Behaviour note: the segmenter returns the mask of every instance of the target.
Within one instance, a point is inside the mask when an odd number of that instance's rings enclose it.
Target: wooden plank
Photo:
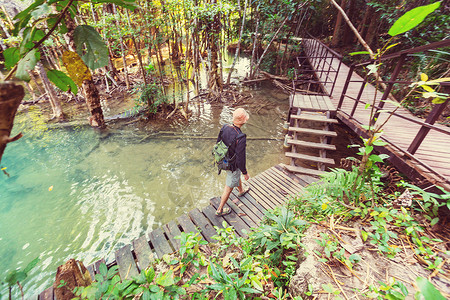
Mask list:
[[[319,104],[318,97],[320,96],[313,95],[308,96],[310,97],[311,104],[312,108],[317,109],[315,110],[320,110],[321,108]]]
[[[319,116],[321,115],[315,116],[303,114],[299,115],[291,115],[290,117],[295,119],[309,121],[319,122],[326,123],[330,123],[337,124],[340,122],[336,119],[331,119],[324,116]]]
[[[285,169],[280,165],[278,165],[277,168],[270,168],[269,171],[275,174],[275,176],[279,177],[280,176],[286,179],[286,182],[289,182],[291,187],[295,190],[296,190],[300,193],[304,192],[303,191],[303,187],[299,184],[295,183],[290,177],[290,176],[286,174],[287,170]],[[315,181],[318,181],[316,180],[318,179],[314,178]],[[311,178],[313,177],[308,177]]]
[[[309,169],[305,168],[296,166],[292,166],[284,164],[282,165],[288,170],[295,173],[300,173],[304,174],[313,175],[319,176],[325,172],[317,170]]]
[[[276,186],[281,190],[284,190],[286,194],[283,198],[284,202],[287,199],[289,199],[298,195],[301,191],[296,190],[296,188],[291,185],[291,182],[284,181],[281,177],[277,177],[273,174],[268,172],[263,173],[268,179],[269,180],[273,181]]]
[[[300,133],[316,135],[323,136],[337,137],[337,133],[333,131],[322,130],[306,128],[294,127],[289,127],[289,131]]]
[[[335,145],[329,144],[319,143],[302,141],[298,140],[288,139],[287,142],[289,144],[305,147],[317,149],[333,150],[337,150],[336,149]]]
[[[139,266],[140,271],[145,270],[149,265],[153,263],[155,259],[154,254],[151,250],[149,243],[149,242],[146,235],[144,235],[132,241],[133,246],[137,259]]]
[[[244,204],[240,206],[235,203],[230,199],[227,202],[227,204],[237,215],[240,218],[247,224],[249,228],[256,227],[257,227],[259,222],[255,222],[246,214],[242,208],[245,208]],[[220,203],[220,198],[217,198],[218,203]]]
[[[317,181],[317,178],[306,175],[293,174],[289,172],[288,172],[283,168],[277,165],[276,165],[268,170],[272,171],[274,173],[277,171],[281,172],[281,176],[286,176],[290,179],[287,180],[289,180],[296,183],[296,186],[298,186],[302,188],[308,185],[313,182]]]
[[[324,96],[317,96],[318,101],[320,109],[324,111],[328,111],[328,108],[326,102],[325,104]]]
[[[326,164],[330,164],[334,165],[335,163],[334,159],[330,158],[326,158],[314,156],[298,153],[289,152],[285,152],[285,156],[298,159],[315,162],[325,163]]]
[[[189,216],[194,223],[199,227],[202,234],[208,242],[216,242],[211,237],[217,234],[211,223],[206,218],[199,210],[197,207],[189,212]]]
[[[303,95],[299,94],[295,94],[294,96],[294,100],[293,105],[295,107],[300,107],[300,105],[303,100]]]
[[[255,200],[247,193],[243,196],[239,197],[237,193],[233,191],[232,194],[233,200],[235,199],[240,202],[242,203],[250,210],[260,219],[262,219],[266,210]]]
[[[162,258],[164,254],[172,253],[174,251],[173,250],[170,245],[166,238],[162,229],[158,228],[149,233],[149,237],[152,244],[156,253],[157,257],[161,259]]]
[[[100,269],[99,269],[101,264],[104,263],[106,266],[106,262],[104,258],[103,258],[99,260],[94,263],[94,273],[96,274],[100,274]]]
[[[259,188],[260,192],[263,193],[278,206],[279,205],[283,205],[285,196],[288,194],[286,191],[282,191],[276,186],[275,186],[263,176],[264,171],[263,173],[258,174],[255,183],[256,188]]]
[[[303,186],[295,180],[297,176],[291,174],[287,174],[287,172],[284,168],[280,167],[280,169],[272,167],[273,168],[271,168],[267,170],[267,174],[271,176],[275,179],[283,184],[295,192],[303,192]]]
[[[248,193],[252,195],[266,210],[270,210],[274,209],[277,205],[277,203],[275,203],[271,200],[263,193],[259,191],[255,182],[254,183],[255,179],[253,176],[248,182],[249,185],[251,189]]]
[[[39,299],[42,300],[53,300],[54,298],[54,291],[53,286],[52,286],[48,288],[41,293],[40,292]]]
[[[180,239],[178,238],[174,238],[181,235],[181,232],[176,223],[172,220],[167,224],[163,226],[164,230],[166,233],[172,245],[176,251],[179,250],[180,246]]]
[[[267,171],[262,174],[261,175],[265,177],[267,181],[274,185],[277,190],[279,190],[282,195],[282,201],[284,204],[286,197],[293,195],[291,194],[295,194],[294,195],[298,194],[298,191],[287,182],[286,183],[284,178],[278,178],[271,173],[270,173],[266,170]]]
[[[303,95],[303,106],[301,106],[299,107],[304,109],[313,108],[312,103],[311,105],[311,100],[309,96],[310,95]]]
[[[238,216],[236,212],[232,210],[233,211],[229,214],[222,217],[222,218],[226,220],[229,225],[233,226],[237,234],[242,237],[247,238],[248,236],[246,232],[250,232],[250,227]],[[214,208],[217,209],[219,205],[220,201],[220,199],[216,198],[214,198],[210,200],[210,201]],[[226,206],[230,207],[231,210],[232,208],[227,202]],[[235,204],[231,202],[230,204]]]
[[[245,198],[250,199],[253,204],[258,207],[260,211],[261,211],[264,215],[267,210],[271,210],[273,208],[267,204],[266,201],[263,201],[256,192],[250,189],[250,191],[245,194],[247,195],[244,195]],[[251,187],[251,182],[254,180],[251,177],[249,181],[247,181],[248,186]]]
[[[115,257],[117,264],[119,268],[119,273],[122,280],[131,278],[139,275],[139,272],[137,267],[133,256],[131,250],[131,246],[132,245],[128,244],[115,252]]]
[[[178,222],[182,228],[183,230],[183,232],[188,233],[192,232],[195,233],[199,232],[199,231],[196,226],[187,215],[183,215],[177,218]]]
[[[225,220],[223,218],[218,216],[215,214],[216,210],[212,205],[209,205],[204,208],[203,208],[202,212],[206,217],[213,225],[214,226],[216,226],[220,228],[223,228],[222,222]],[[213,198],[209,200],[211,201],[215,198]]]
[[[254,223],[258,225],[260,222],[263,216],[256,207],[249,208],[242,200],[241,198],[237,197],[233,194],[230,195],[230,200],[238,207],[242,210],[242,212],[246,214]],[[260,217],[256,212],[260,213],[261,215]]]

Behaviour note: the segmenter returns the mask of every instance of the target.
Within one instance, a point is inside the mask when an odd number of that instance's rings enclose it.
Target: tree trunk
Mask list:
[[[20,104],[25,94],[23,87],[12,82],[1,82],[0,85],[0,163],[5,149],[7,144],[14,141],[18,140],[23,135],[20,133],[14,137],[10,137],[11,131],[13,126],[15,115]]]
[[[223,83],[219,71],[219,57],[218,53],[220,49],[219,48],[219,35],[221,30],[220,19],[220,15],[216,14],[212,23],[208,24],[207,35],[208,47],[210,50],[210,66],[208,84],[208,88],[210,89],[210,93],[213,94],[221,93],[223,88]],[[217,2],[214,0],[210,3],[214,4]]]
[[[62,110],[60,101],[59,100],[55,92],[53,87],[48,78],[44,68],[43,64],[39,61],[36,66],[40,77],[46,91],[49,96],[49,100],[51,104],[53,112],[53,118],[57,118],[59,120],[64,120],[65,116]]]
[[[106,127],[106,126],[100,101],[99,93],[92,79],[87,79],[83,81],[82,86],[83,92],[85,96],[87,106],[91,115],[89,119],[90,125],[94,127],[98,127],[102,129]],[[75,51],[75,45],[73,36],[73,32],[75,28],[75,25],[72,18],[71,18],[69,13],[65,17],[65,21],[68,31],[65,35],[65,37],[68,43],[70,51]]]
[[[266,53],[275,39],[278,35],[280,31],[284,26],[288,18],[287,16],[283,21],[282,23],[274,35],[271,40],[266,47],[262,54],[257,63],[254,67],[255,71],[258,69]],[[254,73],[253,74],[254,76]]]
[[[228,75],[227,81],[227,85],[230,85],[231,75],[233,71],[239,54],[240,48],[240,46],[242,38],[245,22],[247,6],[247,0],[243,0],[245,1],[241,27],[240,31],[239,38],[233,62]],[[239,13],[241,16],[241,10],[239,6]]]
[[[346,45],[350,45],[354,40],[354,34],[352,34],[352,30],[347,24],[344,28],[342,39],[343,44]],[[349,0],[348,4],[347,15],[350,20],[354,20],[355,18],[355,1],[353,0]]]
[[[341,13],[338,10],[338,14],[337,16],[332,39],[331,46],[335,47],[339,45],[341,39],[340,38],[342,34],[341,31],[343,17]],[[346,0],[341,0],[340,6],[343,8],[344,8],[346,4]]]
[[[258,43],[258,39],[259,21],[259,12],[257,12],[256,20],[256,24],[254,36],[252,54],[250,66],[250,71],[249,77],[251,80],[254,76],[255,70],[256,52],[256,48]],[[258,6],[257,10],[259,8],[259,4]]]

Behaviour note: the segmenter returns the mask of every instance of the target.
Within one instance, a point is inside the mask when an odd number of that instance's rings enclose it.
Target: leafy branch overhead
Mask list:
[[[64,20],[64,16],[69,13],[72,18],[76,15],[79,3],[73,0],[67,0],[63,1],[57,0],[37,0],[26,9],[15,16],[15,25],[12,33],[17,36],[22,31],[22,40],[19,46],[6,49],[3,53],[5,58],[5,67],[11,70],[5,79],[8,80],[15,74],[16,78],[26,81],[31,80],[28,71],[33,70],[40,58],[39,47],[52,35],[56,33],[63,34],[67,33],[67,27]],[[75,28],[74,37],[77,52],[81,58],[83,63],[73,64],[69,66],[81,68],[78,71],[74,70],[68,71],[68,77],[64,72],[53,70],[49,70],[47,74],[50,80],[59,88],[64,91],[70,90],[74,93],[76,93],[83,80],[87,79],[84,65],[92,69],[94,69],[106,66],[108,62],[108,51],[106,46],[99,33],[92,27],[88,25],[81,25]],[[113,3],[128,9],[135,9],[134,1],[126,0],[93,0],[92,3]],[[52,7],[55,8],[56,13],[52,13]]]

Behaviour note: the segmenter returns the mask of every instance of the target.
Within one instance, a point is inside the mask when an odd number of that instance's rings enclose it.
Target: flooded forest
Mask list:
[[[163,0],[159,1],[125,0],[38,0],[32,1],[0,0],[0,299],[23,299],[35,296],[54,284],[56,269],[72,257],[87,266],[104,258],[109,269],[116,250],[194,209],[208,206],[212,197],[220,197],[225,179],[218,174],[211,153],[221,126],[232,122],[233,111],[241,106],[249,112],[250,120],[241,128],[247,136],[247,164],[251,177],[287,160],[283,151],[291,94],[298,90],[308,91],[309,85],[294,86],[293,80],[299,78],[297,57],[303,54],[302,39],[316,38],[343,56],[344,63],[355,64],[368,58],[349,53],[364,52],[368,47],[379,50],[389,42],[395,43],[397,51],[448,39],[450,30],[449,6],[445,1],[416,28],[395,39],[387,34],[393,23],[407,11],[434,1],[292,0]],[[116,290],[115,274],[102,274],[108,284],[104,292],[78,295],[80,299],[230,299],[262,296],[256,299],[313,299],[305,286],[302,298],[291,297],[287,292],[289,270],[282,271],[282,260],[272,269],[270,263],[254,264],[258,270],[246,281],[250,269],[234,254],[227,254],[228,263],[233,260],[237,265],[228,269],[240,270],[242,277],[223,279],[222,292],[192,292],[187,296],[182,293],[178,275],[172,278],[156,277],[158,291],[151,295],[143,288],[132,298],[129,293],[106,297],[106,289]],[[447,48],[431,53],[431,57],[418,56],[407,61],[410,70],[399,75],[399,81],[425,73],[431,78],[449,78],[449,53]],[[337,125],[335,167],[342,167],[341,160],[358,152],[346,145],[362,144],[358,136],[344,126]],[[433,107],[428,99],[410,96],[402,105],[419,117],[426,118]],[[184,250],[191,259],[186,265],[206,266],[200,258],[199,241],[189,237],[184,242],[193,244]],[[211,280],[194,276],[190,283],[212,284]],[[249,289],[232,287],[232,281],[247,282]],[[448,126],[448,107],[438,123]],[[405,97],[405,90],[395,89],[391,93],[398,98]],[[283,258],[299,254],[291,249],[287,254],[280,249]],[[151,290],[151,274],[145,273],[149,281],[142,285]],[[238,246],[237,241],[228,241],[230,249]],[[184,271],[181,265],[170,273]],[[257,254],[269,259],[269,252]]]

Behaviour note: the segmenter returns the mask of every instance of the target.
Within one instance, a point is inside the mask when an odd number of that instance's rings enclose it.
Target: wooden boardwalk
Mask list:
[[[172,253],[178,250],[180,246],[180,240],[174,238],[184,232],[200,232],[203,239],[209,242],[215,242],[212,238],[216,233],[214,226],[222,227],[222,221],[234,227],[239,236],[246,237],[251,228],[258,226],[266,211],[284,204],[286,200],[302,192],[303,187],[317,180],[312,177],[305,175],[296,176],[286,172],[281,166],[277,165],[249,179],[247,183],[250,187],[250,191],[240,198],[234,190],[226,205],[231,208],[232,213],[223,217],[216,217],[215,212],[220,202],[220,198],[212,198],[209,205],[201,210],[197,208],[154,230],[147,235],[142,236],[115,252],[115,261],[107,263],[109,268],[115,265],[119,266],[119,273],[122,279],[129,278],[137,275],[151,263],[156,258],[161,258],[165,254]],[[51,300],[55,299],[53,287],[50,287],[38,295],[33,299],[44,300]],[[92,277],[99,272],[99,265],[106,260],[101,259],[87,267]]]
[[[395,165],[411,179],[420,181],[422,177],[432,183],[450,190],[450,134],[450,129],[446,126],[434,124],[440,130],[431,130],[418,149],[414,154],[408,153],[408,148],[416,137],[424,121],[414,116],[402,106],[397,111],[398,116],[392,116],[383,128],[384,130],[383,137],[390,145],[381,150],[390,155],[391,162]],[[366,131],[360,125],[368,125],[370,120],[370,109],[365,109],[365,103],[358,103],[355,108],[355,102],[352,98],[356,99],[361,91],[361,83],[364,79],[353,72],[342,106],[337,110],[337,117],[352,129],[359,135],[365,135]],[[337,107],[343,91],[349,71],[349,67],[342,63],[324,47],[320,44],[314,44],[314,50],[321,53],[325,53],[327,63],[339,71],[336,77],[334,85],[326,76],[326,72],[315,72],[318,79],[325,82],[323,87],[330,96],[332,103]],[[366,85],[362,92],[361,101],[372,103],[375,97],[377,106],[381,103],[382,92],[378,91],[371,85]],[[389,117],[389,112],[382,112],[377,120],[376,124],[382,124]],[[393,111],[396,107],[393,103],[384,102],[384,110]],[[319,58],[310,58],[310,64],[319,64]],[[304,40],[303,46],[307,47],[311,40]],[[407,120],[403,117],[413,118],[413,121]]]

